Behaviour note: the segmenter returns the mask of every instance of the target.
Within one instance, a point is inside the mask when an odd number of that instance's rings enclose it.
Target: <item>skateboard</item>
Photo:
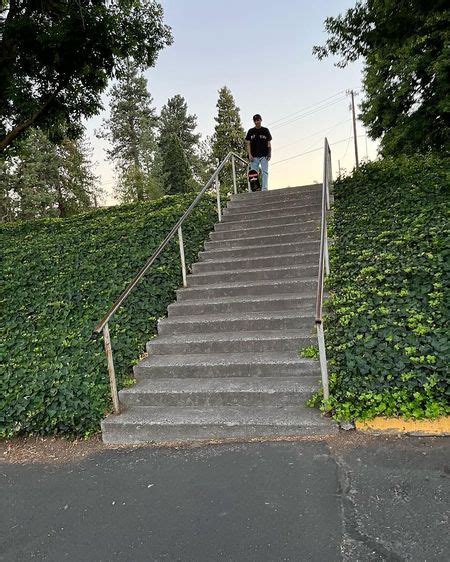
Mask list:
[[[249,170],[248,174],[248,178],[250,186],[252,192],[259,191],[261,191],[261,187],[259,179],[259,175],[257,171],[255,170]]]

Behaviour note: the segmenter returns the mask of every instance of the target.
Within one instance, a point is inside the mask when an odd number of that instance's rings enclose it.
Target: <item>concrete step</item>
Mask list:
[[[147,343],[147,352],[151,355],[155,354],[216,353],[236,353],[282,351],[297,351],[301,348],[316,344],[316,337],[310,335],[310,327],[305,329],[250,332],[226,332],[198,334],[188,334],[157,337]]]
[[[134,367],[134,375],[138,381],[144,378],[168,378],[173,377],[177,378],[204,377],[212,378],[217,377],[242,377],[285,376],[320,375],[319,363],[315,360],[299,357],[298,353],[293,351],[277,352],[237,353],[162,355],[152,355],[145,358]]]
[[[282,254],[268,256],[256,257],[225,258],[218,260],[199,261],[192,266],[193,273],[204,273],[208,272],[244,269],[263,268],[281,266],[313,264],[318,264],[319,260],[318,247],[316,252],[309,252]]]
[[[237,282],[276,279],[297,278],[302,279],[308,279],[315,278],[318,273],[318,264],[307,264],[305,265],[292,266],[280,267],[282,266],[262,268],[230,270],[216,272],[198,273],[192,274],[187,277],[188,286],[192,287],[201,285],[216,284],[220,282]]]
[[[185,300],[200,299],[216,299],[224,297],[251,295],[257,296],[262,295],[268,295],[290,293],[302,294],[304,292],[314,292],[317,288],[317,279],[313,278],[308,279],[298,278],[285,279],[259,280],[228,282],[221,280],[214,284],[202,285],[195,287],[182,288],[176,291],[178,302]]]
[[[310,213],[294,214],[286,210],[286,214],[282,216],[261,218],[256,219],[240,220],[232,216],[233,220],[225,220],[215,225],[214,230],[218,232],[229,230],[251,229],[265,226],[270,227],[278,226],[283,227],[287,224],[305,224],[303,223],[315,224],[319,221],[320,217],[319,213]]]
[[[248,192],[248,191],[237,194],[231,194],[231,200],[234,201],[243,202],[252,201],[256,202],[267,201],[275,199],[283,199],[296,196],[321,195],[322,191],[322,184],[313,184],[313,185],[269,190],[264,192]]]
[[[320,221],[320,215],[319,211],[312,212],[294,213],[289,209],[285,209],[285,213],[283,215],[262,217],[246,219],[241,219],[240,215],[235,215],[223,216],[222,221],[214,226],[216,231],[225,230],[239,230],[239,228],[256,228],[259,226],[272,226],[290,224],[301,222]]]
[[[289,206],[283,203],[281,206],[276,206],[260,209],[246,208],[242,209],[241,206],[231,207],[225,208],[223,212],[223,221],[260,219],[284,216],[287,214],[296,214],[300,215],[309,214],[320,216],[321,208],[321,204],[319,203],[312,205],[297,204],[295,201],[295,204]]]
[[[281,212],[286,211],[290,208],[302,207],[303,211],[299,211],[302,213],[315,212],[319,217],[321,213],[321,199],[317,197],[301,198],[296,197],[292,198],[275,200],[258,203],[250,201],[245,203],[229,201],[223,212],[227,214],[233,214],[237,217],[244,214],[255,213],[261,213],[273,211],[277,211]]]
[[[202,261],[221,261],[223,260],[245,258],[245,257],[252,258],[302,253],[314,253],[319,251],[319,243],[313,241],[308,242],[304,242],[281,244],[276,244],[264,246],[246,246],[239,248],[229,248],[201,251],[198,258]]]
[[[119,391],[120,401],[124,408],[128,408],[136,406],[193,406],[197,407],[228,406],[238,405],[243,406],[259,406],[276,404],[280,406],[290,404],[303,405],[316,389],[318,384],[317,376],[291,377],[280,377],[251,377],[211,378],[151,379],[143,380],[133,387]]]
[[[170,335],[194,333],[203,333],[239,331],[251,331],[297,329],[302,330],[310,329],[312,334],[314,326],[314,313],[301,314],[297,311],[270,311],[268,312],[260,312],[208,315],[195,315],[161,319],[158,323],[158,333],[161,335]]]
[[[314,310],[315,304],[315,294],[301,294],[289,293],[285,295],[276,294],[259,296],[245,296],[223,297],[220,299],[198,300],[200,299],[185,300],[169,305],[168,310],[168,318],[189,315],[214,314],[244,312],[271,311],[293,310],[306,311],[310,312]]]
[[[103,442],[111,444],[135,444],[155,441],[159,442],[230,438],[244,439],[277,436],[327,435],[338,433],[337,425],[327,418],[322,417],[318,411],[296,405],[285,405],[281,407],[270,407],[266,405],[253,407],[243,406],[228,406],[208,408],[181,407],[134,407],[117,416],[109,415],[102,423]]]
[[[230,249],[253,246],[257,247],[285,243],[313,243],[320,244],[319,230],[315,231],[307,232],[284,233],[282,234],[278,233],[261,236],[252,236],[235,239],[223,240],[206,240],[204,244],[205,250]]]
[[[305,233],[315,234],[317,238],[319,231],[319,221],[315,220],[311,220],[307,221],[303,221],[287,223],[282,225],[276,225],[260,226],[253,228],[222,230],[216,230],[210,234],[211,241],[245,239],[256,237],[281,234],[296,234],[300,239]]]

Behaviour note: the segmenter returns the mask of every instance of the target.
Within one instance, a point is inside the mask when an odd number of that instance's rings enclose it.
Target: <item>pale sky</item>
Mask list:
[[[204,138],[214,132],[218,90],[224,85],[229,87],[240,110],[244,129],[252,127],[252,114],[261,113],[264,126],[268,126],[272,134],[272,159],[269,170],[269,189],[306,184],[321,180],[323,155],[320,149],[325,134],[331,144],[333,167],[337,173],[338,160],[343,168],[352,169],[355,163],[351,126],[350,99],[345,90],[361,90],[361,63],[355,63],[344,69],[334,67],[335,59],[317,60],[311,53],[314,44],[323,44],[326,38],[323,25],[325,17],[344,12],[355,4],[355,0],[281,0],[277,2],[266,0],[245,4],[238,0],[219,1],[215,0],[162,0],[166,23],[172,27],[174,44],[160,53],[156,66],[145,73],[149,89],[158,112],[170,97],[180,93],[186,99],[189,112],[197,115],[198,131]],[[93,131],[99,127],[106,112],[87,122],[87,134],[94,148],[94,159],[97,163],[96,172],[108,194],[104,203],[113,204],[114,169],[105,157],[106,142],[95,139]],[[366,138],[362,123],[357,123],[360,158],[375,159],[377,145]],[[103,100],[107,111],[108,103],[106,95]]]

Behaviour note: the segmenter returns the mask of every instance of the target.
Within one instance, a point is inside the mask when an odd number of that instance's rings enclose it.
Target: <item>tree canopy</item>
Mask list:
[[[13,155],[9,154],[6,158],[0,158],[0,222],[5,222],[53,217],[67,217],[97,206],[97,201],[101,193],[97,185],[97,179],[92,171],[90,148],[83,139],[73,140],[65,137],[59,144],[52,143],[41,129],[30,128],[18,141]]]
[[[107,151],[108,158],[114,163],[119,175],[118,187],[117,191],[122,201],[139,201],[161,195],[161,191],[155,189],[156,185],[152,177],[152,168],[156,143],[157,118],[155,110],[152,105],[153,100],[147,88],[147,80],[140,74],[136,65],[130,62],[120,78],[112,87],[110,93],[110,117],[103,121],[102,128],[96,135],[109,141],[110,147]]]
[[[365,98],[361,105],[361,118],[372,138],[381,139],[381,150],[385,154],[424,152],[431,150],[440,151],[449,147],[450,101],[449,77],[450,73],[450,13],[446,0],[368,0],[359,1],[343,15],[327,18],[324,26],[330,35],[324,46],[315,46],[313,52],[321,59],[330,55],[340,55],[342,59],[336,64],[342,67],[360,58],[365,59],[363,81]]]
[[[21,134],[32,125],[51,130],[51,137],[58,137],[61,133],[59,125],[68,123],[71,127],[70,133],[74,136],[80,135],[80,121],[97,113],[101,107],[100,95],[106,87],[109,79],[119,77],[123,69],[123,61],[133,59],[139,67],[146,68],[154,64],[160,50],[172,42],[171,30],[163,21],[163,12],[161,6],[153,0],[77,0],[2,0],[0,7],[0,150],[4,150]]]
[[[195,133],[197,118],[195,114],[189,114],[187,103],[184,97],[178,94],[168,100],[161,110],[159,118],[158,159],[160,160],[165,193],[171,194],[186,192],[196,187],[194,172],[198,165],[198,149],[200,134]]]
[[[219,91],[219,97],[216,105],[217,111],[215,130],[212,140],[212,152],[218,163],[223,160],[231,150],[243,156],[245,155],[244,144],[245,133],[241,122],[240,111],[236,104],[230,89],[224,85]]]

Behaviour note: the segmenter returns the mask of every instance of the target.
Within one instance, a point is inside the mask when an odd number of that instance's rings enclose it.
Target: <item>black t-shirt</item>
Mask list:
[[[272,140],[272,137],[270,133],[269,129],[261,126],[260,128],[252,127],[248,132],[244,140],[250,141],[251,153],[253,157],[261,157],[268,156],[268,142]]]

